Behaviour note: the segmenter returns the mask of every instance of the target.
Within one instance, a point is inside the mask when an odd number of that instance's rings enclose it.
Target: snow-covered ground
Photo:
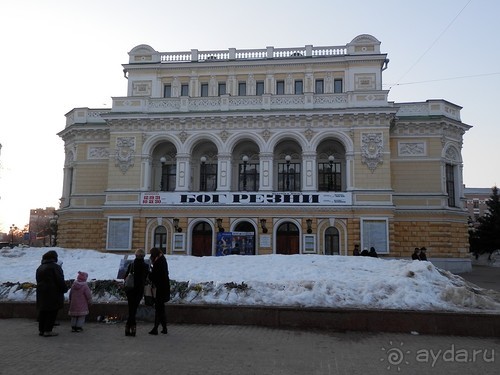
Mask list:
[[[196,303],[277,306],[426,310],[500,312],[500,293],[478,288],[466,282],[463,278],[437,268],[430,262],[345,256],[299,255],[284,256],[278,255],[207,257],[177,256],[167,255],[172,285],[172,303]],[[0,251],[0,301],[34,301],[35,272],[44,253],[50,250],[57,250],[67,280],[74,279],[79,271],[89,272],[89,280],[107,281],[116,287],[114,293],[109,286],[105,294],[94,292],[94,302],[108,302],[123,301],[123,295],[115,292],[121,281],[116,282],[120,263],[125,256],[83,249],[43,248],[5,248]]]

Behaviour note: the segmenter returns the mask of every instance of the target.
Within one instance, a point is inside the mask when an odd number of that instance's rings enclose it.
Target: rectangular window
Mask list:
[[[324,92],[324,80],[322,79],[317,79],[315,82],[315,93],[318,94],[323,94]]]
[[[276,84],[276,95],[284,95],[285,82],[283,81],[277,81]]]
[[[226,94],[226,83],[219,83],[218,86],[218,95],[221,96]]]
[[[176,165],[174,164],[166,164],[162,165],[162,173],[161,180],[160,191],[173,191],[175,190],[176,182]]]
[[[478,209],[479,209],[479,200],[475,199],[473,201],[473,208]]]
[[[388,224],[387,220],[373,219],[361,219],[362,241],[362,248],[371,249],[369,248],[374,247],[377,253],[389,253],[388,240]]]
[[[342,93],[343,91],[343,80],[341,79],[334,79],[334,93]]]
[[[109,218],[108,221],[107,246],[108,250],[131,250],[132,226],[132,219],[128,217],[124,218]]]
[[[181,87],[181,96],[189,96],[189,88],[188,84],[182,84]]]
[[[329,162],[319,163],[318,166],[318,191],[342,191],[341,161],[334,161],[331,166]]]
[[[260,96],[264,94],[264,81],[257,81],[256,84],[256,95],[259,96]]]
[[[451,207],[457,207],[456,203],[455,184],[455,179],[454,166],[450,164],[446,164],[446,188],[448,196],[448,206]]]
[[[258,191],[259,185],[259,164],[249,163],[245,164],[240,162],[239,169],[239,188],[238,186],[239,191]]]
[[[208,97],[208,83],[202,83],[201,86],[201,97]]]
[[[200,170],[200,191],[217,191],[217,164],[202,164]]]
[[[169,83],[168,85],[164,85],[164,98],[170,98],[172,95],[171,86]]]
[[[238,85],[238,95],[241,96],[246,96],[246,82],[239,82]]]
[[[289,163],[291,164],[283,163],[278,163],[278,191],[301,191],[301,163]]]
[[[295,94],[298,95],[302,95],[303,93],[303,81],[301,80],[296,80],[294,84],[295,84]]]

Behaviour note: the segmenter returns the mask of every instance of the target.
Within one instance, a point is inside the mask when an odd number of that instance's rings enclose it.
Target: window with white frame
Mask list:
[[[361,218],[362,244],[362,249],[367,248],[368,250],[372,247],[374,247],[377,253],[389,253],[388,230],[388,219],[372,218]]]
[[[226,83],[218,83],[218,94],[219,96],[227,94],[226,93]]]
[[[341,79],[334,79],[334,93],[342,93],[343,91],[343,80]]]
[[[246,96],[246,82],[239,82],[238,85],[238,95],[241,96]]]
[[[303,93],[303,81],[301,80],[296,80],[294,83],[294,90],[296,95],[302,95]]]
[[[132,228],[132,217],[109,217],[108,220],[107,247],[107,250],[131,250]]]
[[[281,80],[280,81],[276,81],[276,95],[284,95],[285,91],[285,82]]]
[[[322,79],[316,79],[315,82],[315,93],[318,94],[323,94],[324,92],[324,80]]]
[[[188,96],[189,94],[189,85],[187,84],[182,84],[181,87],[181,96]]]
[[[257,81],[256,84],[256,95],[259,96],[260,96],[264,94],[264,81]]]
[[[170,84],[166,84],[165,86],[164,84],[164,95],[162,95],[166,98],[170,98],[172,95],[172,88]]]
[[[208,97],[208,91],[209,87],[208,83],[202,83],[200,93],[201,97]]]
[[[455,166],[451,164],[446,164],[446,191],[448,195],[448,206],[451,207],[457,207],[458,205],[456,201],[455,177]]]

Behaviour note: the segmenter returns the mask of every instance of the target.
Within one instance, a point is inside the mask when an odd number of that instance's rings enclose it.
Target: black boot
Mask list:
[[[158,335],[158,329],[159,328],[155,327],[149,332],[149,334],[154,335]]]
[[[135,337],[136,335],[136,326],[134,325],[130,327],[130,336],[131,336]]]
[[[131,334],[130,326],[127,324],[126,323],[125,332],[125,336],[130,336]]]

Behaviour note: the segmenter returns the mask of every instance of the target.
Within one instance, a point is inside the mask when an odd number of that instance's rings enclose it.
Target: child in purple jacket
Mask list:
[[[85,318],[89,313],[89,306],[92,302],[91,292],[87,283],[88,273],[79,271],[77,278],[73,283],[69,293],[69,314],[71,318],[71,322],[72,332],[82,332]]]

